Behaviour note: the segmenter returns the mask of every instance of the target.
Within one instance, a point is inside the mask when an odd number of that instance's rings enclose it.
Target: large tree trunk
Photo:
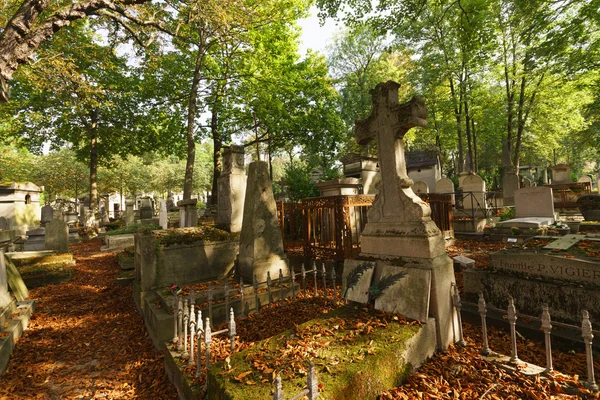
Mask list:
[[[203,53],[202,49],[199,49],[197,55],[190,94],[188,101],[188,113],[186,134],[187,144],[187,155],[185,175],[184,181],[183,200],[187,200],[191,199],[193,184],[193,172],[195,160],[195,142],[194,137],[197,100],[199,86],[201,75],[200,73],[203,62]]]
[[[462,124],[462,102],[457,99],[456,93],[453,80],[451,77],[449,79],[450,89],[454,105],[454,109],[456,121],[457,130],[458,150],[458,159],[457,172],[459,173],[463,171],[464,164],[463,149]]]
[[[97,177],[98,159],[97,146],[98,142],[97,131],[98,126],[97,117],[97,111],[93,111],[89,114],[91,115],[90,134],[90,205],[90,209],[94,215],[97,208],[98,197],[97,184]]]
[[[74,21],[96,13],[100,9],[108,8],[114,10],[117,6],[110,0],[88,0],[69,4],[46,16],[40,21],[39,18],[53,2],[49,0],[25,0],[10,20],[5,28],[0,33],[0,102],[8,101],[9,96],[8,83],[20,65],[28,62],[34,53],[44,41],[48,40],[59,30]],[[140,4],[149,0],[124,0],[119,3],[123,5]]]

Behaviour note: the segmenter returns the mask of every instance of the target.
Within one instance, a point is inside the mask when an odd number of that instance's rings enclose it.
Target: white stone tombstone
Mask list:
[[[54,219],[47,224],[45,228],[45,250],[55,250],[60,253],[67,253],[69,250],[69,231],[68,226],[63,220]]]
[[[421,319],[435,317],[438,349],[445,349],[458,339],[458,324],[457,315],[452,303],[452,286],[454,282],[453,263],[445,251],[443,235],[432,220],[430,207],[415,194],[411,188],[413,181],[407,176],[403,139],[408,130],[416,126],[425,126],[427,113],[423,100],[415,98],[404,104],[398,104],[398,89],[400,85],[392,81],[380,84],[371,92],[373,104],[371,115],[366,119],[355,123],[355,136],[359,145],[367,145],[372,139],[377,141],[381,179],[378,195],[368,213],[368,221],[361,235],[361,253],[358,259],[346,259],[344,265],[344,281],[359,281],[365,278],[353,279],[366,260],[377,260],[372,285],[386,287],[374,301],[377,309],[409,315]],[[398,295],[410,298],[399,299]]]
[[[268,271],[272,279],[279,276],[280,268],[285,276],[289,275],[288,260],[284,252],[282,235],[277,215],[276,205],[269,176],[267,163],[262,161],[256,161],[249,164],[248,177],[244,206],[243,221],[240,237],[240,243],[238,259],[238,269],[245,282],[252,282],[255,275],[259,283],[266,281]]]
[[[412,187],[413,191],[417,194],[422,193],[427,194],[425,193],[429,193],[429,188],[427,184],[423,181],[418,181],[414,183]]]
[[[160,202],[159,217],[159,224],[162,228],[163,229],[168,229],[168,218],[167,205],[167,201],[165,200],[161,200]]]
[[[436,182],[435,191],[435,193],[446,194],[450,194],[451,196],[451,201],[454,206],[455,203],[455,196],[454,191],[455,193],[454,183],[451,179],[444,177],[443,177]]]
[[[242,228],[243,213],[244,207],[244,199],[246,191],[246,177],[244,165],[244,146],[230,146],[223,149],[223,170],[218,180],[218,194],[217,217],[217,222],[226,226],[230,232],[240,232]]]
[[[515,193],[519,188],[519,177],[513,172],[508,172],[504,174],[502,182],[503,194],[503,206],[514,206],[514,199]]]
[[[134,203],[136,203],[132,200],[126,200],[125,203],[125,217],[126,227],[130,227],[130,226],[134,225]]]
[[[541,217],[554,218],[554,204],[552,188],[544,186],[521,188],[515,192],[515,200],[516,218],[537,217]]]
[[[470,209],[487,208],[487,205],[485,201],[485,196],[486,186],[485,182],[482,178],[475,174],[469,174],[463,178],[462,184],[463,194],[463,204],[465,209]],[[472,196],[469,195],[469,192],[472,193]]]
[[[582,175],[578,180],[579,183],[589,183],[591,187],[592,184],[592,180],[591,177],[587,175]]]

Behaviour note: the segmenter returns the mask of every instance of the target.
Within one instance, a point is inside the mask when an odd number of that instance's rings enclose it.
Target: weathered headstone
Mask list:
[[[536,187],[522,188],[516,191],[515,197],[516,218],[533,217],[543,217],[554,218],[554,205],[552,188],[543,186]]]
[[[424,194],[429,193],[429,189],[428,184],[422,181],[418,181],[413,184],[412,188],[415,193],[422,193]]]
[[[570,178],[571,166],[567,164],[559,164],[549,168],[552,172],[552,184],[563,184],[572,182]]]
[[[410,189],[413,183],[407,176],[403,142],[404,134],[413,127],[426,125],[427,112],[423,100],[415,98],[404,104],[398,104],[398,83],[391,81],[379,85],[372,91],[373,109],[370,117],[356,123],[355,136],[359,144],[364,145],[373,140],[377,140],[381,178],[379,192],[368,214],[368,222],[363,230],[361,242],[362,251],[358,259],[345,259],[343,279],[347,282],[367,260],[376,260],[376,267],[370,288],[374,288],[376,308],[400,313],[420,320],[425,316],[435,316],[438,348],[445,349],[459,337],[456,313],[452,304],[451,289],[454,279],[453,263],[445,251],[443,236],[431,218],[431,209]],[[400,300],[390,293],[411,298]],[[359,286],[364,278],[364,274],[357,281]]]
[[[165,200],[161,200],[160,202],[159,217],[159,224],[162,228],[163,229],[168,229],[168,218],[167,205],[167,201]]]
[[[455,193],[454,195],[455,190],[453,181],[448,178],[445,177],[440,179],[436,182],[435,191],[437,193],[447,194],[451,194],[451,201],[454,206],[455,202]]]
[[[134,223],[134,201],[132,200],[126,200],[125,205],[125,217],[126,227],[131,227]]]
[[[178,202],[179,211],[180,215],[180,227],[193,227],[197,226],[197,203],[198,199],[190,199],[186,200],[182,200]]]
[[[486,185],[484,180],[476,174],[470,174],[465,176],[462,182],[462,186],[464,197],[463,205],[465,209],[471,209],[488,208],[485,199]]]
[[[69,251],[69,231],[68,226],[63,220],[54,219],[46,225],[45,238],[45,246],[46,250],[55,250],[60,253],[65,253]]]
[[[242,228],[242,224],[244,204],[244,198],[246,190],[246,177],[244,167],[244,146],[229,146],[224,148],[223,153],[223,170],[218,180],[218,207],[217,222],[226,226],[230,232],[240,232]]]
[[[42,226],[46,226],[44,225],[54,219],[54,211],[53,207],[47,204],[41,208],[41,217],[40,221]]]
[[[143,197],[142,199],[141,197],[140,208],[140,219],[149,219],[153,218],[154,214],[154,210],[153,206],[152,199],[148,197]]]
[[[503,206],[513,206],[515,203],[514,197],[516,192],[519,188],[519,177],[515,173],[511,171],[504,174],[502,179],[503,199]]]
[[[7,218],[5,217],[0,217],[0,230],[8,230],[9,228],[9,223]]]
[[[269,176],[267,163],[260,161],[254,161],[249,166],[243,216],[243,221],[240,239],[240,249],[238,259],[238,264],[239,271],[245,282],[252,282],[254,274],[260,282],[265,282],[268,271],[272,277],[278,276],[280,268],[287,275],[289,270],[287,257],[284,253],[282,235],[278,220],[276,205]]]
[[[600,221],[600,194],[587,194],[580,196],[577,200],[577,205],[581,213],[586,221]]]
[[[583,175],[578,179],[578,183],[589,183],[591,188],[592,182],[592,181],[591,177],[587,175]]]

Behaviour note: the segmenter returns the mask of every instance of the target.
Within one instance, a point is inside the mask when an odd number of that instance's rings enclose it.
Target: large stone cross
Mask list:
[[[392,80],[378,85],[371,91],[373,108],[370,116],[362,121],[357,121],[355,125],[355,136],[358,143],[364,145],[373,140],[377,141],[381,180],[378,197],[373,212],[369,217],[370,222],[382,219],[419,220],[429,213],[420,205],[421,201],[410,188],[414,182],[407,175],[403,141],[404,135],[412,128],[418,126],[426,126],[427,111],[423,100],[414,96],[408,103],[398,104],[398,89],[400,85]]]

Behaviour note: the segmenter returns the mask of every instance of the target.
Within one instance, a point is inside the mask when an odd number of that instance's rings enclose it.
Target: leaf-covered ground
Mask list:
[[[18,342],[6,372],[0,378],[0,399],[175,399],[177,393],[165,376],[162,355],[154,349],[132,299],[130,286],[116,286],[116,276],[119,270],[113,253],[99,252],[100,241],[94,241],[71,246],[77,260],[72,281],[31,290],[31,297],[37,300],[37,309],[28,331]],[[465,348],[453,347],[446,353],[437,354],[402,386],[383,393],[380,399],[538,399],[561,398],[599,398],[584,389],[579,380],[586,380],[585,357],[581,354],[554,351],[554,368],[561,373],[553,380],[533,379],[509,372],[477,357],[481,340],[479,327],[465,324],[465,334],[468,344]],[[244,340],[237,340],[237,350],[290,328],[331,309],[328,303],[313,298],[292,305],[288,303],[283,307],[266,308],[260,315],[253,315],[238,325],[238,333]],[[486,267],[491,252],[504,248],[507,244],[470,240],[458,240],[448,249],[451,256],[461,254],[475,259],[477,267]],[[519,338],[519,358],[539,365],[545,365],[543,344]],[[504,331],[489,328],[490,348],[504,354],[510,354],[510,339]],[[214,359],[224,359],[228,354],[228,341],[219,338],[214,349]],[[264,379],[270,380],[277,365],[260,364]],[[563,383],[576,387],[579,393],[564,393]],[[600,361],[595,361],[596,379],[600,378]],[[233,369],[232,375],[237,377],[245,372]],[[194,373],[194,367],[189,367],[187,373]]]
[[[77,261],[71,281],[56,285],[52,285],[30,290],[30,297],[37,302],[36,311],[28,329],[16,345],[6,372],[0,378],[0,399],[176,399],[176,391],[165,375],[161,353],[155,350],[133,301],[130,286],[116,286],[116,276],[119,270],[114,253],[99,252],[100,240],[70,246]]]

